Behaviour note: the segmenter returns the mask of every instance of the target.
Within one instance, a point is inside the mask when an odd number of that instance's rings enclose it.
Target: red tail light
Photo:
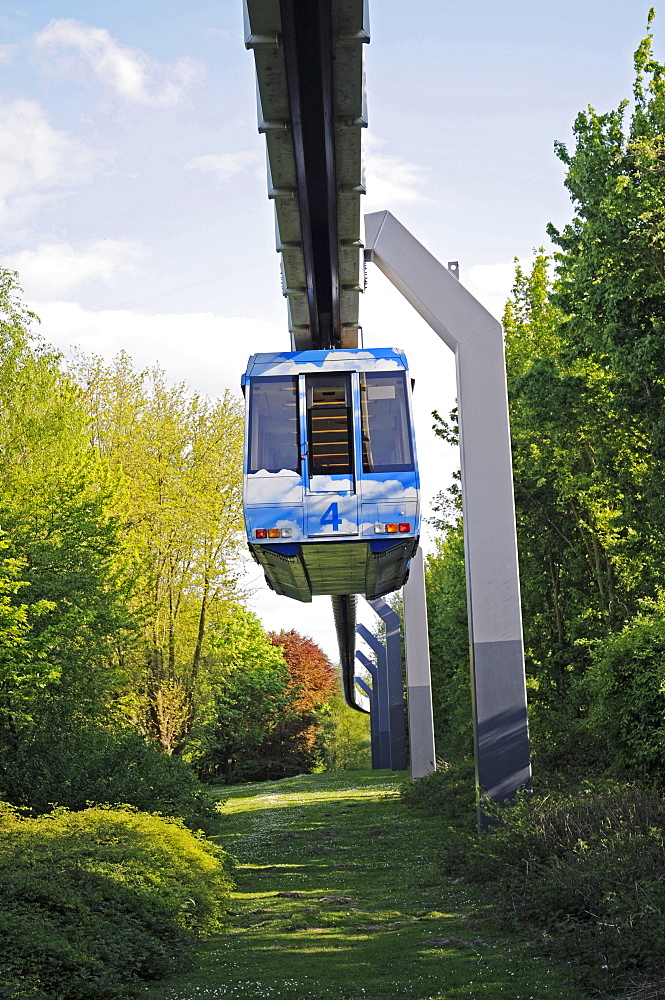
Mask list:
[[[411,530],[410,525],[410,523],[402,522],[403,523],[399,523],[399,532],[404,533],[408,532]]]

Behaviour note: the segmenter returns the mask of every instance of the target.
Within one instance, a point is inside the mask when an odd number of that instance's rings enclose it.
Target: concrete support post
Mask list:
[[[465,551],[474,713],[474,734],[477,782],[481,793],[498,802],[512,798],[517,790],[530,782],[529,746],[510,439],[502,325],[387,211],[365,216],[366,253],[456,355]]]
[[[399,615],[381,598],[367,601],[378,616],[383,620],[385,627],[385,643],[387,674],[388,700],[390,739],[390,766],[392,770],[405,770],[407,765],[406,736],[401,638],[401,625]]]
[[[411,777],[415,779],[430,773],[436,769],[436,761],[433,714],[424,566],[423,549],[419,548],[411,561],[409,578],[403,589],[408,715]]]

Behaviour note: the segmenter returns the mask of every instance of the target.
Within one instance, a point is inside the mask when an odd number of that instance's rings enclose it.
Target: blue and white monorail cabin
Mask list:
[[[263,566],[269,586],[278,593],[309,602],[313,595],[364,594],[369,600],[399,588],[406,580],[409,561],[417,548],[420,526],[419,483],[411,409],[411,388],[405,355],[393,348],[253,354],[241,382],[246,399],[244,506],[248,544],[254,558]]]

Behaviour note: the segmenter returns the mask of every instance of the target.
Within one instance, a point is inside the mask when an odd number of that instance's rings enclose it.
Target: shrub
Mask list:
[[[253,747],[247,747],[234,766],[233,781],[255,781],[276,780],[304,773],[311,773],[317,763],[315,739],[316,731],[312,724],[313,716],[303,716],[293,715],[279,721],[272,731],[266,735],[260,743]]]
[[[190,832],[179,821],[124,809],[91,808],[75,813],[62,808],[35,819],[24,819],[7,806],[0,815],[0,977],[7,997],[62,1000],[105,1000],[128,997],[141,981],[160,978],[186,963],[195,935],[219,929],[230,890],[230,880],[224,869],[222,853],[203,838]]]
[[[661,974],[665,971],[665,803],[660,796],[629,785],[618,785],[605,782],[573,794],[555,793],[538,797],[523,793],[514,807],[492,809],[496,826],[492,834],[467,845],[464,864],[469,877],[494,886],[497,904],[510,916],[539,928],[552,951],[576,962],[587,979],[597,987],[626,973]]]
[[[73,724],[35,733],[30,740],[2,750],[2,773],[0,777],[0,795],[15,805],[29,807],[36,813],[48,812],[54,803],[78,811],[91,803],[125,803],[144,811],[182,817],[190,827],[209,829],[220,819],[206,792],[187,763],[178,758],[167,756],[134,730]]]
[[[601,735],[615,764],[615,769],[624,779],[657,782],[663,787],[665,780],[665,593],[656,602],[627,624],[621,632],[607,637],[592,649],[592,662],[587,681],[594,704],[590,720],[592,729]]]
[[[474,763],[472,758],[468,757],[454,763],[438,760],[436,771],[401,787],[400,793],[403,802],[408,806],[440,815],[446,822],[467,829],[474,829],[476,821],[476,796]]]

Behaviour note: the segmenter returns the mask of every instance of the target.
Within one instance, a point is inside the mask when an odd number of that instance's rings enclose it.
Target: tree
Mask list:
[[[246,609],[238,606],[216,626],[212,643],[218,658],[213,685],[214,691],[215,719],[206,728],[202,738],[203,753],[199,764],[202,774],[209,778],[223,775],[227,783],[234,779],[255,780],[277,777],[302,769],[300,759],[289,762],[283,745],[289,736],[295,740],[305,726],[296,707],[298,695],[279,645],[275,645],[264,632],[256,616]]]
[[[128,584],[120,539],[122,525],[115,511],[117,485],[89,444],[86,412],[77,387],[61,372],[59,355],[49,350],[31,331],[36,318],[21,304],[16,275],[5,271],[0,272],[0,521],[3,531],[3,619],[8,625],[2,636],[2,681],[0,689],[0,740],[24,740],[39,719],[46,728],[79,712],[89,717],[107,713],[114,686],[121,680],[113,653],[120,637],[130,633],[133,625],[125,607]]]
[[[575,150],[555,146],[568,169],[566,184],[573,198],[575,217],[562,233],[548,229],[559,248],[554,275],[547,255],[538,252],[530,271],[518,267],[504,319],[530,719],[536,754],[551,766],[602,768],[613,755],[623,761],[625,775],[644,773],[645,746],[655,762],[655,748],[662,737],[661,707],[650,713],[640,712],[641,697],[660,707],[658,664],[645,665],[649,655],[658,658],[662,619],[655,611],[643,612],[657,601],[665,567],[665,409],[665,319],[665,67],[653,60],[650,33],[636,52],[635,109],[626,128],[627,101],[614,112],[600,115],[590,108],[574,123]],[[460,636],[464,602],[454,574],[461,580],[462,553],[460,531],[449,523],[459,511],[458,483],[439,505],[448,518],[447,537],[431,569],[433,649],[440,645],[452,660],[445,669],[445,698],[455,705],[455,683],[462,657],[461,641],[455,656],[455,622]],[[455,413],[449,425],[437,418],[437,432],[455,439]],[[628,719],[641,715],[640,736],[630,739]],[[633,707],[617,711],[622,689]],[[626,673],[643,678],[636,688],[627,681]]]
[[[326,771],[353,771],[371,768],[371,745],[369,715],[355,711],[347,706],[338,683],[339,691],[327,701],[317,715],[319,731],[317,735],[317,743],[323,766]]]
[[[289,723],[278,728],[271,739],[273,755],[281,756],[294,773],[312,770],[317,758],[317,741],[320,720],[317,713],[337,691],[338,679],[328,658],[312,639],[292,630],[278,634],[270,633],[268,637],[272,644],[281,650],[289,672],[289,692],[292,698],[293,716]]]
[[[337,691],[337,677],[329,659],[311,638],[300,634],[293,629],[287,632],[268,633],[268,638],[273,645],[279,647],[288,667],[291,680],[290,684],[294,694],[294,707],[302,713],[310,714],[316,711]]]
[[[239,597],[234,563],[241,538],[242,418],[240,405],[227,393],[215,403],[189,392],[184,384],[168,385],[159,368],[136,372],[123,353],[108,367],[98,358],[80,358],[74,369],[90,413],[92,441],[99,454],[126,484],[121,509],[128,524],[124,541],[132,553],[139,594],[136,606],[143,618],[143,638],[137,649],[126,654],[124,663],[134,678],[135,697],[126,706],[136,724],[155,737],[167,753],[182,753],[190,737],[198,715],[212,704],[209,673],[216,668],[211,633],[223,620],[228,606]]]
[[[650,559],[642,558],[640,569],[652,587],[661,576],[665,549],[665,507],[661,501],[665,484],[665,381],[662,374],[665,351],[665,320],[663,313],[665,278],[665,67],[653,58],[651,30],[635,52],[634,111],[626,123],[628,101],[623,101],[617,110],[599,115],[591,108],[577,116],[574,127],[575,149],[570,153],[563,144],[556,144],[557,154],[567,167],[566,184],[576,209],[573,221],[560,233],[550,225],[549,232],[561,251],[557,255],[557,286],[553,301],[565,316],[559,331],[566,355],[589,359],[604,379],[611,398],[615,425],[619,425],[641,476],[622,504],[625,531],[639,539],[649,536]],[[655,13],[651,9],[648,21],[650,27]]]

